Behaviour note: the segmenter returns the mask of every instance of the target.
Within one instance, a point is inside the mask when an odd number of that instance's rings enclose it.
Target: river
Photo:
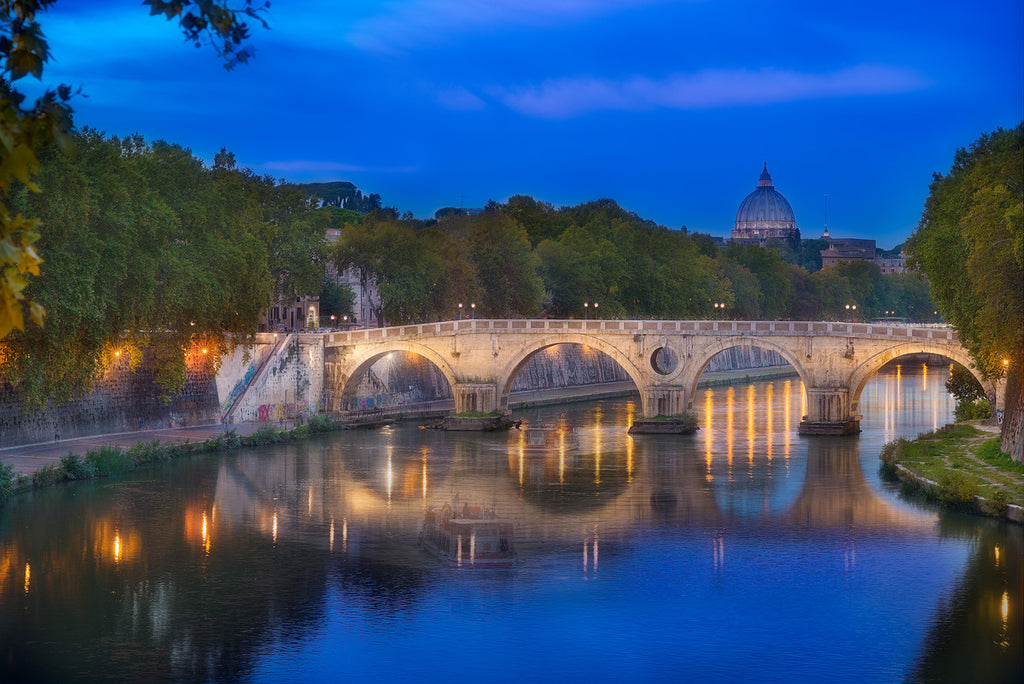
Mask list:
[[[880,480],[878,454],[884,441],[933,429],[951,420],[953,402],[943,387],[949,368],[906,363],[886,367],[867,385],[860,403],[863,433],[853,438],[806,438],[796,435],[804,398],[798,379],[711,388],[695,401],[702,428],[695,436],[627,436],[626,428],[639,409],[636,398],[625,398],[530,409],[520,414],[534,425],[563,419],[578,430],[546,447],[531,448],[526,433],[446,433],[404,424],[373,431],[345,431],[294,445],[272,446],[170,463],[114,479],[83,483],[16,497],[0,513],[0,681],[104,682],[535,681],[590,682],[646,681],[789,682],[1019,681],[1022,658],[1022,542],[1020,528],[903,500],[897,486]],[[460,568],[424,551],[418,540],[427,509],[445,504],[478,507],[512,523],[517,561],[509,568]]]

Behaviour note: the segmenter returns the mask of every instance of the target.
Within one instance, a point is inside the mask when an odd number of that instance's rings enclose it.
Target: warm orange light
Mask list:
[[[121,353],[120,350],[116,350],[114,354],[116,356],[114,357],[119,357]]]
[[[208,353],[208,349],[203,347],[202,352],[204,355]]]
[[[1002,362],[1004,366],[1008,366],[1009,362],[1009,360],[1007,359],[1003,359]]]

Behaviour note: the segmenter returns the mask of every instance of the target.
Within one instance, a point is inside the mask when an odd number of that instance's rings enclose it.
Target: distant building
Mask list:
[[[756,189],[746,197],[740,205],[736,215],[735,224],[731,236],[734,242],[761,243],[768,239],[776,238],[785,240],[791,238],[797,230],[794,212],[788,200],[773,187],[772,178],[765,164]]]
[[[896,257],[875,257],[874,261],[879,267],[883,274],[898,274],[907,272],[906,263],[906,254],[902,253]]]
[[[831,238],[826,231],[822,238],[830,241],[829,247],[820,251],[822,262],[822,268],[827,268],[844,262],[865,261],[874,262],[877,243],[873,240],[849,238]]]
[[[380,325],[372,305],[373,301],[380,301],[376,281],[369,280],[364,288],[359,273],[354,269],[346,269],[343,273],[338,274],[333,264],[328,263],[328,275],[334,278],[339,285],[348,285],[354,294],[353,312],[354,320],[348,322],[366,327],[375,327]],[[340,238],[340,229],[334,228],[328,228],[326,236],[329,243],[336,243]],[[343,322],[336,321],[332,323],[324,321],[324,325],[342,325]]]

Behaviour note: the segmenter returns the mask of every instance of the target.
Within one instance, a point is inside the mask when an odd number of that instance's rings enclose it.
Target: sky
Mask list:
[[[82,88],[74,101],[75,123],[118,136],[133,134],[179,144],[209,162],[222,147],[234,152],[238,165],[291,182],[347,180],[391,206],[425,219],[444,206],[478,207],[522,193],[561,207],[606,197],[663,226],[728,236],[743,197],[755,189],[764,162],[794,209],[803,238],[820,236],[826,219],[832,236],[872,238],[884,249],[900,244],[914,231],[934,172],[948,172],[955,152],[983,133],[1018,125],[1024,118],[1024,4],[1017,0],[845,2],[700,0],[276,0],[264,15],[270,29],[253,26],[251,63],[227,71],[211,49],[187,45],[176,24],[154,16],[137,0],[59,0],[40,20],[52,51],[43,82]]]

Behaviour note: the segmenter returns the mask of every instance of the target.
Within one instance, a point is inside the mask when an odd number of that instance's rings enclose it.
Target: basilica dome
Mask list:
[[[795,215],[787,199],[773,187],[771,176],[765,165],[758,182],[758,187],[745,198],[738,209],[732,234],[733,239],[757,240],[761,241],[771,238],[779,238],[786,239],[792,236],[796,229]]]

